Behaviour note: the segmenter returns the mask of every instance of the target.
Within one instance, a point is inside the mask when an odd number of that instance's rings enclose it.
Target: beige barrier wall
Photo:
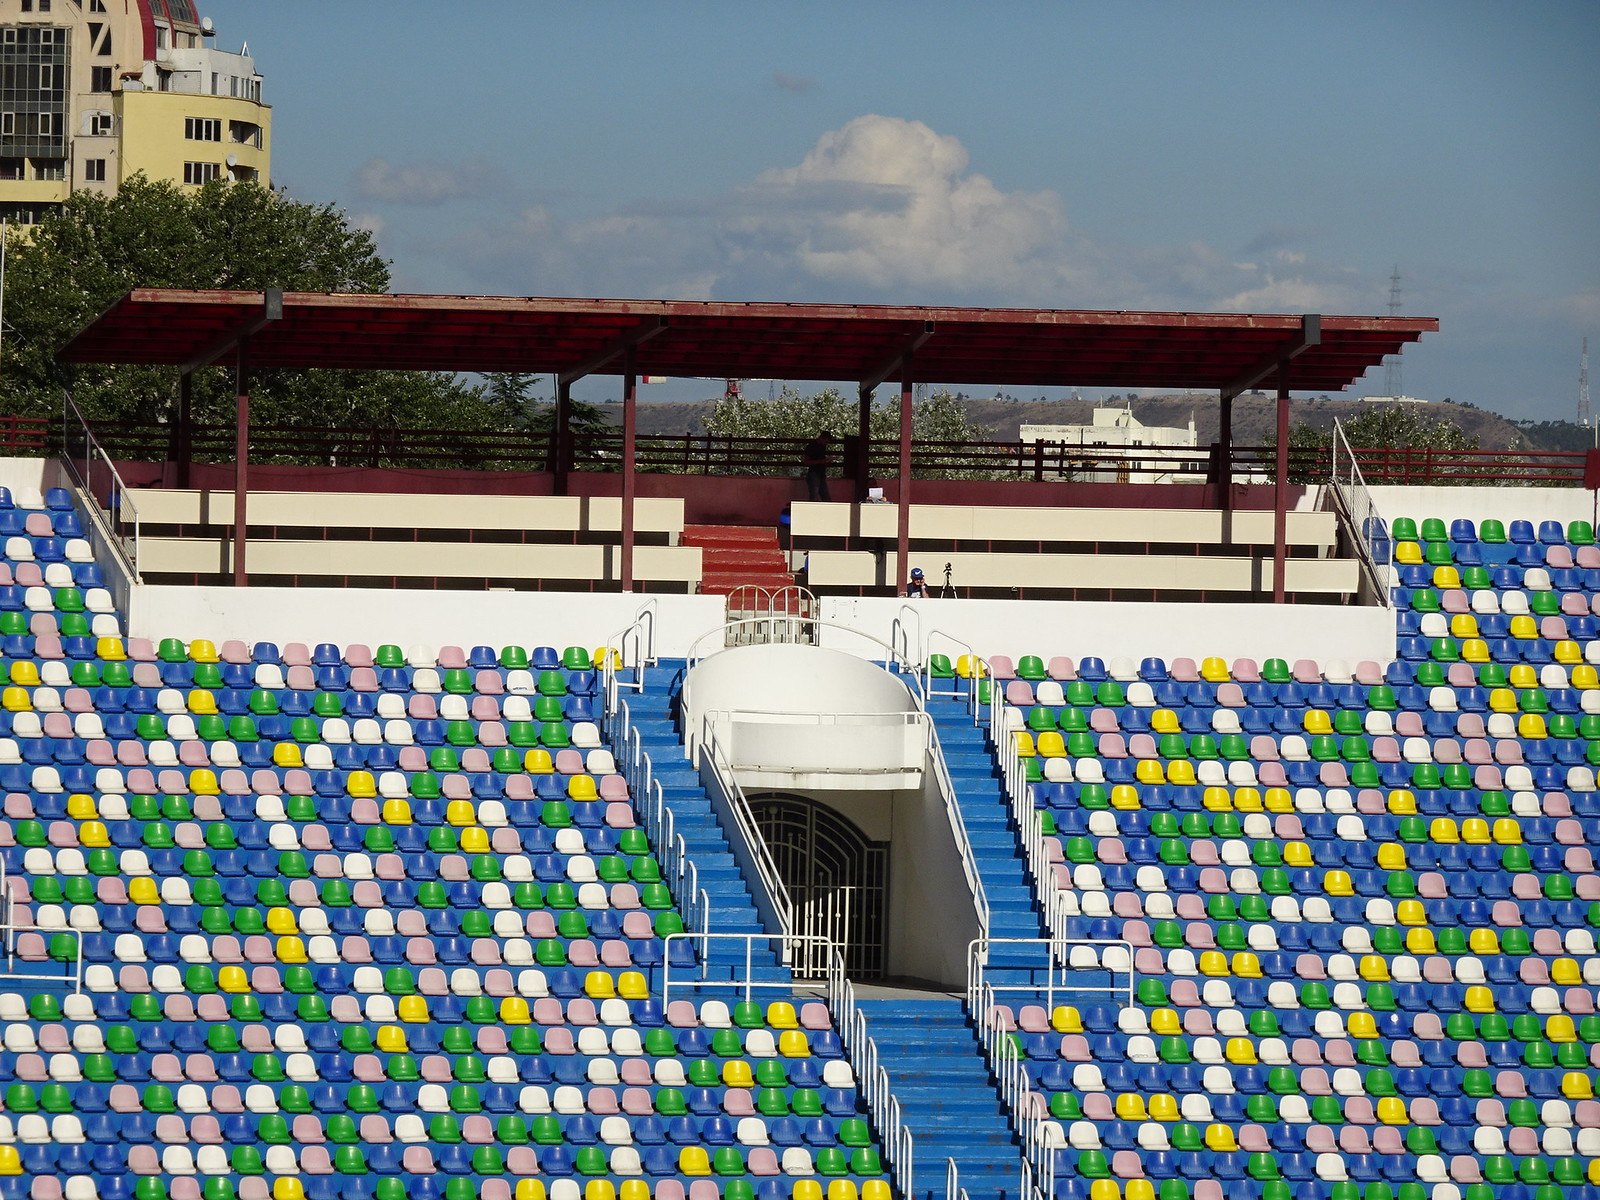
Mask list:
[[[328,493],[291,491],[252,491],[247,498],[247,518],[251,525],[326,528],[460,529],[619,533],[621,528],[621,507],[619,498],[416,494],[406,493]],[[129,489],[144,522],[152,524],[216,525],[233,526],[233,492],[190,489]],[[635,502],[635,528],[641,533],[679,535],[684,527],[684,501],[680,498],[641,498]]]
[[[249,541],[247,559],[251,574],[344,577],[560,579],[616,582],[620,577],[620,547],[613,545],[532,544],[277,539]],[[148,575],[230,573],[232,569],[231,541],[213,537],[184,538],[144,536],[141,547],[141,572]],[[701,577],[701,549],[695,546],[635,546],[634,575],[641,581],[696,583]]]
[[[1269,511],[1239,511],[1100,508],[986,507],[912,504],[910,511],[910,538],[915,541],[1116,542],[1271,546],[1274,542],[1274,514]],[[796,502],[791,508],[791,530],[793,539],[857,537],[894,540],[898,534],[898,508],[891,504],[854,505],[838,503]],[[1298,511],[1287,513],[1287,542],[1292,546],[1333,548],[1337,534],[1337,517],[1331,512]]]

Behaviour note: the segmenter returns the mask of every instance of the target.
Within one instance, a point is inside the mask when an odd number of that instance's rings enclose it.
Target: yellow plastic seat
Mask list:
[[[1538,713],[1524,713],[1519,718],[1517,724],[1517,734],[1519,738],[1527,740],[1543,740],[1548,738],[1548,731],[1544,716]]]
[[[23,1170],[18,1149],[13,1145],[0,1145],[0,1176],[19,1176],[23,1174]]]
[[[1575,1024],[1571,1016],[1564,1014],[1553,1014],[1546,1021],[1545,1031],[1546,1039],[1553,1043],[1559,1044],[1576,1042],[1577,1036]]]
[[[1404,1099],[1398,1096],[1387,1096],[1379,1098],[1375,1107],[1378,1122],[1383,1125],[1398,1126],[1409,1124],[1409,1119]]]
[[[1209,950],[1201,953],[1198,962],[1198,969],[1202,975],[1210,977],[1226,977],[1229,973],[1228,964],[1226,954],[1219,950]]]
[[[190,791],[196,795],[220,795],[221,791],[219,779],[215,771],[209,768],[197,768],[189,775],[189,783]]]
[[[1388,871],[1402,871],[1407,869],[1407,859],[1404,845],[1400,843],[1382,843],[1377,850],[1376,861],[1378,869]]]
[[[1137,810],[1141,808],[1141,803],[1138,791],[1133,785],[1124,783],[1115,785],[1111,788],[1110,801],[1112,808],[1124,811]]]
[[[1191,761],[1183,759],[1173,761],[1168,765],[1167,774],[1168,782],[1174,786],[1195,786],[1197,782],[1195,766]]]
[[[1395,789],[1389,793],[1387,800],[1387,807],[1389,812],[1394,815],[1414,815],[1418,812],[1415,796],[1411,791],[1404,789]]]
[[[225,966],[219,969],[217,978],[219,989],[223,992],[229,994],[247,994],[250,990],[250,986],[248,976],[243,967],[234,964]]]
[[[1449,627],[1450,636],[1460,639],[1476,639],[1480,637],[1479,627],[1474,615],[1470,613],[1458,613],[1451,616]]]
[[[826,1195],[828,1200],[859,1200],[858,1190],[854,1181],[849,1179],[832,1179],[829,1184]]]
[[[1499,939],[1495,930],[1491,928],[1478,928],[1471,931],[1468,938],[1468,947],[1470,952],[1481,957],[1486,956],[1498,955],[1501,951]]]
[[[1279,787],[1273,787],[1266,790],[1263,798],[1266,810],[1275,814],[1293,813],[1295,811],[1293,795],[1287,788]]]
[[[1052,758],[1062,758],[1068,756],[1064,737],[1061,733],[1054,731],[1046,731],[1039,734],[1036,743],[1036,749],[1039,757]]]
[[[1436,817],[1429,824],[1429,840],[1436,844],[1445,845],[1457,844],[1461,841],[1459,831],[1456,821],[1449,817]]]
[[[634,1178],[621,1180],[618,1193],[619,1200],[650,1200],[650,1192],[648,1183],[644,1179]]]
[[[1516,695],[1512,689],[1505,687],[1498,687],[1491,690],[1489,697],[1489,707],[1492,712],[1501,713],[1515,713],[1519,711]]]
[[[803,1178],[795,1181],[791,1194],[791,1200],[823,1200],[823,1194],[820,1182],[815,1179]]]
[[[769,1028],[780,1030],[799,1028],[797,1013],[792,1003],[785,1001],[774,1001],[768,1005],[766,1012],[766,1022]]]
[[[1441,591],[1460,589],[1462,585],[1458,569],[1452,565],[1441,565],[1434,569],[1432,580],[1434,588]]]
[[[1438,952],[1436,940],[1432,930],[1425,928],[1412,928],[1407,931],[1405,945],[1407,953],[1419,956],[1436,954]]]
[[[130,880],[128,884],[128,896],[131,903],[141,906],[150,906],[159,905],[161,900],[158,886],[153,878],[141,875]]]
[[[1492,838],[1495,844],[1502,845],[1520,845],[1523,841],[1522,833],[1520,825],[1514,818],[1503,817],[1495,820],[1492,826]]]
[[[92,820],[83,823],[79,828],[78,835],[80,846],[91,849],[106,848],[112,844],[107,827],[102,821]]]
[[[1330,735],[1334,732],[1330,716],[1325,710],[1315,709],[1307,709],[1303,718],[1303,729],[1307,734],[1320,735]]]
[[[1232,973],[1237,977],[1255,979],[1263,978],[1263,972],[1257,955],[1249,951],[1239,951],[1234,953],[1231,960]]]
[[[1424,565],[1425,561],[1419,542],[1410,540],[1402,540],[1395,543],[1394,552],[1395,562],[1401,565]]]
[[[866,1179],[861,1184],[861,1200],[892,1200],[892,1190],[887,1180],[881,1179]]]
[[[806,1058],[811,1056],[808,1034],[803,1030],[795,1029],[781,1032],[778,1039],[778,1048],[780,1056],[787,1058]]]
[[[1509,626],[1509,634],[1513,639],[1530,640],[1538,638],[1538,626],[1534,617],[1527,614],[1521,614],[1512,617]]]
[[[981,659],[969,654],[964,654],[958,657],[956,665],[956,672],[959,677],[964,679],[983,678],[986,674],[985,665]]]
[[[1491,662],[1491,656],[1486,641],[1480,638],[1471,638],[1462,642],[1460,652],[1462,660],[1468,663],[1479,664]]]
[[[293,910],[287,907],[280,906],[269,909],[264,920],[269,933],[280,936],[293,935],[299,933],[297,921]]]
[[[10,664],[11,680],[13,684],[23,687],[36,687],[41,684],[41,680],[38,665],[30,660],[25,659],[15,661]]]
[[[1037,751],[1031,732],[1024,730],[1019,730],[1014,733],[1014,746],[1016,754],[1023,758],[1037,757]]]
[[[1400,900],[1396,907],[1396,919],[1398,924],[1408,927],[1418,927],[1426,924],[1426,914],[1422,901],[1412,898]]]
[[[726,1087],[741,1089],[749,1089],[754,1087],[755,1083],[750,1065],[747,1061],[740,1059],[733,1059],[724,1063],[722,1071],[722,1081]]]
[[[1520,691],[1539,687],[1539,677],[1534,667],[1527,663],[1516,663],[1509,667],[1507,675],[1507,684],[1514,691]]]
[[[299,1178],[294,1176],[280,1176],[274,1180],[272,1188],[272,1200],[305,1200],[304,1188]]]
[[[1233,812],[1234,804],[1233,797],[1225,787],[1217,786],[1205,788],[1202,799],[1204,810],[1214,812]]]
[[[1153,1035],[1164,1037],[1181,1035],[1183,1031],[1181,1021],[1175,1009],[1167,1007],[1153,1009],[1148,1018]]]
[[[612,998],[616,995],[614,979],[607,971],[591,971],[586,973],[584,986],[585,992],[591,999],[599,1000]]]
[[[544,1183],[541,1179],[528,1178],[518,1179],[513,1195],[515,1200],[547,1200],[547,1191]]]
[[[589,1180],[585,1185],[583,1194],[584,1200],[619,1200],[616,1186],[611,1179],[599,1178]]]
[[[378,1051],[390,1053],[409,1053],[409,1045],[407,1035],[401,1026],[394,1024],[385,1024],[378,1028],[375,1035],[375,1043]]]
[[[1347,1031],[1350,1038],[1358,1040],[1371,1040],[1378,1036],[1375,1018],[1369,1011],[1360,1010],[1351,1013],[1347,1020]]]
[[[1154,710],[1151,715],[1151,732],[1156,735],[1182,733],[1181,722],[1175,711],[1163,708]]]
[[[196,688],[189,692],[186,701],[186,705],[190,713],[197,715],[217,715],[219,711],[215,695],[210,689]]]
[[[489,853],[491,849],[491,840],[487,830],[478,825],[463,830],[460,836],[460,848],[463,854],[470,855],[480,855]]]
[[[1231,1127],[1220,1123],[1207,1125],[1204,1137],[1207,1148],[1215,1152],[1232,1152],[1237,1151],[1238,1145]]]
[[[617,977],[617,989],[619,997],[630,1001],[647,999],[650,994],[647,980],[643,973],[636,971],[624,971]]]
[[[1178,1101],[1175,1095],[1168,1093],[1156,1093],[1149,1098],[1148,1105],[1151,1120],[1166,1123],[1172,1123],[1179,1119],[1180,1109]]]
[[[297,936],[283,936],[278,939],[275,949],[277,960],[283,963],[293,965],[302,965],[310,962],[303,939]]]
[[[554,766],[552,757],[547,749],[539,747],[526,750],[523,767],[524,772],[530,774],[554,774]]]
[[[68,796],[66,804],[67,816],[71,819],[81,821],[98,819],[98,810],[93,796],[85,793],[75,793]]]
[[[300,747],[297,743],[289,742],[277,743],[273,748],[272,757],[273,764],[277,767],[287,769],[294,768],[302,768],[304,765]]]
[[[1053,1009],[1051,1019],[1052,1027],[1056,1032],[1066,1034],[1083,1033],[1083,1027],[1079,1012],[1075,1006],[1057,1006]]]
[[[1146,1121],[1149,1117],[1143,1097],[1136,1093],[1122,1093],[1117,1096],[1115,1103],[1115,1112],[1118,1119],[1126,1121]]]
[[[1463,820],[1461,826],[1461,838],[1464,843],[1471,845],[1486,845],[1491,842],[1490,827],[1486,819],[1479,817],[1468,817]]]
[[[577,774],[568,778],[567,785],[567,793],[570,800],[577,802],[591,802],[598,799],[598,793],[596,781],[590,774]]]
[[[1556,986],[1573,987],[1584,985],[1582,971],[1576,959],[1564,956],[1553,960],[1550,965],[1551,980]]]
[[[101,637],[96,639],[96,657],[104,661],[126,661],[125,647],[121,639],[117,637]]]
[[[1128,1179],[1125,1191],[1125,1200],[1156,1200],[1156,1195],[1154,1183],[1146,1178]]]
[[[460,799],[450,801],[447,806],[445,815],[446,823],[457,828],[463,828],[476,824],[476,815],[474,805],[470,800]]]
[[[1560,1089],[1566,1098],[1573,1100],[1585,1100],[1595,1098],[1592,1083],[1587,1074],[1580,1072],[1568,1072],[1563,1075]],[[1600,1158],[1591,1161],[1591,1179],[1595,1176],[1594,1167],[1600,1164]],[[1595,1182],[1600,1182],[1600,1178],[1595,1178]]]
[[[28,692],[21,686],[8,686],[0,694],[0,704],[6,711],[15,712],[31,711],[32,705]],[[16,662],[11,664],[12,679],[16,678],[23,667],[33,667],[33,664],[26,662]]]
[[[397,827],[404,826],[409,826],[414,823],[411,808],[407,799],[392,798],[384,801],[381,811],[382,820],[384,824]]]
[[[400,997],[396,1005],[398,1019],[405,1024],[425,1024],[431,1020],[425,997],[418,995]]]
[[[1230,675],[1227,663],[1223,658],[1216,656],[1211,656],[1203,659],[1200,669],[1201,679],[1211,683],[1221,683],[1230,681]]]
[[[711,1175],[710,1161],[705,1148],[698,1146],[685,1146],[680,1151],[678,1166],[679,1174],[689,1177],[706,1177]]]
[[[1464,1006],[1467,1011],[1480,1014],[1494,1012],[1495,1006],[1492,989],[1482,985],[1474,985],[1466,989],[1464,1000]]]
[[[209,639],[201,638],[190,642],[188,646],[188,656],[191,662],[198,663],[216,663],[220,661],[216,647],[213,641]]]
[[[1135,766],[1135,777],[1138,783],[1150,786],[1158,786],[1166,783],[1166,776],[1161,761],[1153,759],[1138,760]]]
[[[1091,1182],[1089,1192],[1089,1200],[1123,1200],[1119,1180],[1108,1178],[1101,1178]]]
[[[353,798],[376,798],[377,790],[375,778],[370,771],[362,770],[356,770],[350,772],[347,778],[347,793]]]
[[[1574,665],[1570,673],[1570,683],[1573,688],[1579,690],[1593,690],[1600,689],[1600,672],[1593,666],[1586,663],[1579,665]]]
[[[1264,810],[1264,804],[1262,795],[1258,789],[1253,787],[1241,787],[1235,791],[1232,798],[1233,806],[1236,811],[1248,813],[1255,812],[1260,812]]]
[[[1255,1065],[1259,1062],[1254,1045],[1250,1038],[1240,1037],[1227,1039],[1224,1052],[1229,1063],[1237,1065]]]
[[[1301,841],[1292,841],[1285,844],[1283,848],[1283,856],[1285,867],[1290,868],[1307,868],[1315,865],[1313,853],[1308,843]]]
[[[519,996],[503,996],[499,1009],[499,1019],[502,1024],[511,1025],[526,1025],[532,1023],[531,1010],[527,1000]]]
[[[1347,871],[1335,869],[1325,873],[1323,884],[1325,895],[1339,897],[1351,896],[1355,894],[1351,878]]]

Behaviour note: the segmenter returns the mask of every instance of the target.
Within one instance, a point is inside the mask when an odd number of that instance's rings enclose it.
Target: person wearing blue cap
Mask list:
[[[913,568],[910,574],[910,578],[904,590],[904,596],[908,598],[925,598],[929,596],[930,592],[926,583],[924,573],[921,568]]]

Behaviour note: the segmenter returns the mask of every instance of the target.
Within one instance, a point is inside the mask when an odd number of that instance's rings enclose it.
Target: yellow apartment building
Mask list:
[[[237,53],[218,49],[213,22],[198,15],[193,0],[0,0],[0,220],[29,225],[79,189],[110,193],[135,173],[197,186],[216,178],[270,184],[271,110],[262,100],[262,81],[246,43]]]

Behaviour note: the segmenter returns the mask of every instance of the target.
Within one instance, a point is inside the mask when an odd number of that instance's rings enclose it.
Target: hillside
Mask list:
[[[1426,404],[1425,413],[1433,419],[1449,419],[1487,450],[1579,449],[1591,444],[1591,432],[1568,421],[1519,424],[1498,413],[1450,403]],[[966,400],[966,410],[973,421],[992,430],[996,440],[1014,440],[1021,424],[1079,424],[1091,422],[1095,402],[1088,400],[1025,400],[987,398]],[[1131,407],[1136,418],[1147,425],[1185,427],[1193,413],[1200,445],[1209,443],[1217,437],[1220,405],[1213,394],[1177,394],[1137,399]],[[639,431],[646,434],[701,434],[715,401],[691,403],[649,403],[638,407]],[[1275,421],[1275,405],[1271,396],[1251,394],[1236,399],[1234,407],[1234,434],[1237,445],[1262,444],[1268,439]],[[1291,401],[1291,420],[1327,429],[1335,419],[1349,420],[1369,407],[1362,400],[1311,398]],[[598,405],[612,422],[620,424],[620,404]]]

